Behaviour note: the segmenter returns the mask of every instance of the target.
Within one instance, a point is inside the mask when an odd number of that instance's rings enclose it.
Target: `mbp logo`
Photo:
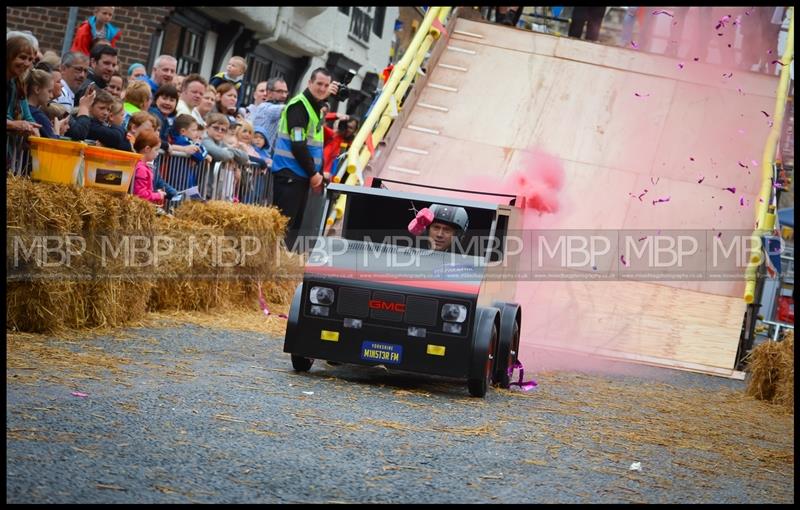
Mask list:
[[[398,313],[403,313],[406,309],[406,305],[402,303],[394,303],[375,299],[371,299],[368,304],[370,309],[388,311]]]

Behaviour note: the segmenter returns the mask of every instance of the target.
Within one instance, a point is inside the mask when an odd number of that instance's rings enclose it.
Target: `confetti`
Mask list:
[[[639,201],[641,202],[642,201],[642,197],[649,191],[647,189],[643,189],[645,190],[638,196]]]
[[[771,49],[767,51],[767,54],[771,55],[773,52]]]
[[[638,241],[640,242],[647,239],[647,236],[646,236],[639,238]]]
[[[650,177],[651,183],[654,185],[656,185],[660,179],[660,177],[657,178],[656,181],[653,181],[653,177]]]
[[[731,16],[729,15],[725,15],[719,20],[717,26],[716,24],[715,30],[718,30],[725,27],[728,21],[730,20]],[[719,34],[717,35],[721,35],[723,34]]]
[[[745,205],[745,201],[744,196],[741,196],[739,201],[740,205],[740,206],[744,206]]]
[[[758,162],[755,160],[751,160],[752,165],[754,166],[758,166]]]
[[[730,48],[733,46],[729,43],[728,45],[727,43],[727,47]]]
[[[694,162],[695,160],[694,158],[690,156],[689,159],[690,161]]]
[[[723,76],[725,78],[730,78],[734,75],[733,74],[732,72],[728,73],[723,73],[722,77]]]
[[[664,10],[656,10],[652,12],[652,15],[657,15],[664,14],[670,17],[674,17],[674,16],[671,12]]]
[[[699,57],[695,57],[694,56],[693,61],[698,62],[700,60]]]
[[[745,164],[740,160],[737,162],[740,167],[744,168],[748,168],[749,167]]]
[[[620,257],[620,261],[621,261],[623,265],[627,267],[629,265],[624,256],[625,255],[621,255]]]
[[[677,66],[679,69],[683,69],[684,68],[684,64],[682,63],[678,63]]]
[[[772,120],[768,120],[768,127],[773,127],[774,123]]]
[[[762,110],[761,113],[765,115],[767,118],[771,116],[767,113],[768,112]]]
[[[721,238],[722,234],[722,232],[718,232],[716,236],[717,238]]]
[[[278,316],[279,318],[288,319],[288,316],[285,314],[279,314]]]
[[[723,209],[723,207],[721,204],[718,209],[721,210]]]
[[[639,46],[636,42],[632,40],[630,43],[631,47],[638,50]]]
[[[653,206],[654,205],[658,203],[667,202],[668,202],[670,201],[670,197],[666,197],[664,198],[660,198],[656,200],[652,201]]]
[[[736,188],[734,187],[725,187],[727,188],[723,188],[723,189],[728,191],[735,195],[736,191]]]
[[[650,96],[649,92],[648,94],[640,94],[637,92],[635,92],[635,96],[638,97],[648,97]]]
[[[75,391],[71,393],[72,396],[84,398],[89,396],[90,395],[80,392]]]
[[[760,203],[764,203],[763,197],[762,199],[760,196],[759,201]]]
[[[703,182],[704,180],[704,176],[700,176],[697,182],[698,182],[698,184]]]
[[[779,60],[774,60],[770,63],[773,64],[778,64],[782,66],[783,66],[787,65],[783,63]]]

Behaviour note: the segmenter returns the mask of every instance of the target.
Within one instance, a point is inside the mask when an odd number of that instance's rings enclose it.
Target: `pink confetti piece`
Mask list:
[[[722,234],[722,232],[718,232],[716,236],[717,238],[721,238]]]
[[[743,91],[739,86],[737,89],[737,90],[740,95],[745,95]]]
[[[659,182],[660,178],[659,176],[656,180],[657,181],[653,181],[653,177],[650,177],[651,182],[654,186],[655,185]]]
[[[700,176],[697,182],[699,184],[703,182],[704,180],[704,176]]]
[[[624,254],[620,256],[620,260],[625,267],[629,266],[629,265],[625,258]]]
[[[725,187],[727,188],[723,188],[723,189],[728,191],[735,195],[736,191],[736,188],[734,187]]]
[[[721,210],[723,209],[723,207],[721,204],[718,209]]]
[[[748,168],[749,167],[745,164],[740,160],[737,162],[740,167],[744,168]]]
[[[764,202],[763,198],[759,197],[759,201],[760,203],[764,203]]]
[[[674,17],[673,13],[670,12],[666,10],[656,10],[652,12],[652,15],[658,15],[662,14],[666,15],[670,17]]]
[[[521,362],[517,360],[508,369],[508,375],[510,379],[515,369],[519,369],[519,377],[518,381],[512,382],[508,386],[518,386],[524,391],[528,391],[539,385],[536,381],[532,379],[526,382],[523,382],[524,372],[524,368]]]
[[[663,197],[665,198],[661,198],[652,201],[652,205],[655,205],[659,203],[669,202],[670,201],[670,197]]]
[[[773,64],[778,64],[782,66],[783,66],[787,65],[783,63],[779,60],[774,60],[770,63]]]
[[[733,74],[732,72],[728,73],[723,73],[722,77],[723,76],[725,78],[732,78]]]
[[[774,123],[772,120],[768,120],[768,127],[773,127]]]
[[[751,160],[751,164],[754,166],[758,166],[758,162],[755,160]]]
[[[762,110],[761,113],[765,115],[765,117],[769,118],[770,116],[767,112]]]
[[[732,48],[732,46],[729,42],[727,45],[728,48]]]
[[[648,97],[650,96],[649,92],[648,94],[641,94],[637,92],[635,92],[635,96],[638,97]]]
[[[279,314],[278,317],[284,319],[288,319],[288,316],[285,314]]]
[[[773,53],[773,49],[772,51],[771,49],[767,51],[767,54],[771,55]]]
[[[682,63],[678,63],[677,66],[679,69],[683,69],[684,68],[684,64]]]
[[[700,60],[699,57],[694,57],[693,60],[694,62],[698,62]]]
[[[71,395],[76,397],[85,398],[89,396],[90,395],[80,392],[75,391],[71,393]]]
[[[717,26],[716,24],[715,30],[719,30],[720,28],[724,28],[731,17],[730,15],[725,15],[719,20]]]
[[[646,189],[644,189],[642,193],[637,197],[641,203],[642,200],[642,198],[646,193],[647,195],[648,190]]]
[[[647,236],[644,236],[640,238],[637,240],[640,242],[647,239]]]
[[[694,158],[690,156],[689,159],[690,161],[694,162],[695,160]]]
[[[745,201],[744,196],[741,196],[739,201],[740,205],[740,206],[744,206],[745,205]]]
[[[639,46],[636,42],[632,40],[630,43],[631,47],[638,50]]]
[[[258,301],[261,308],[265,315],[268,316],[270,315],[270,312],[268,308],[267,303],[264,297],[261,286],[260,282],[258,282]]]

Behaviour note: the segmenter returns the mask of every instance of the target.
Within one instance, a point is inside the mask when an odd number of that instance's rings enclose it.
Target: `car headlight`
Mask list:
[[[445,321],[461,323],[464,322],[467,316],[467,308],[465,305],[455,304],[445,304],[442,309],[441,314],[441,318]]]
[[[333,289],[325,287],[315,286],[310,289],[309,297],[312,303],[316,305],[323,305],[330,306],[334,301],[334,293]]]

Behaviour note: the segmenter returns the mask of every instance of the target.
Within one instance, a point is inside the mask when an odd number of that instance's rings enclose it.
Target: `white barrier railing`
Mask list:
[[[29,177],[32,169],[30,146],[27,139],[27,135],[21,132],[7,129],[6,154],[6,159],[7,173],[19,177]]]

